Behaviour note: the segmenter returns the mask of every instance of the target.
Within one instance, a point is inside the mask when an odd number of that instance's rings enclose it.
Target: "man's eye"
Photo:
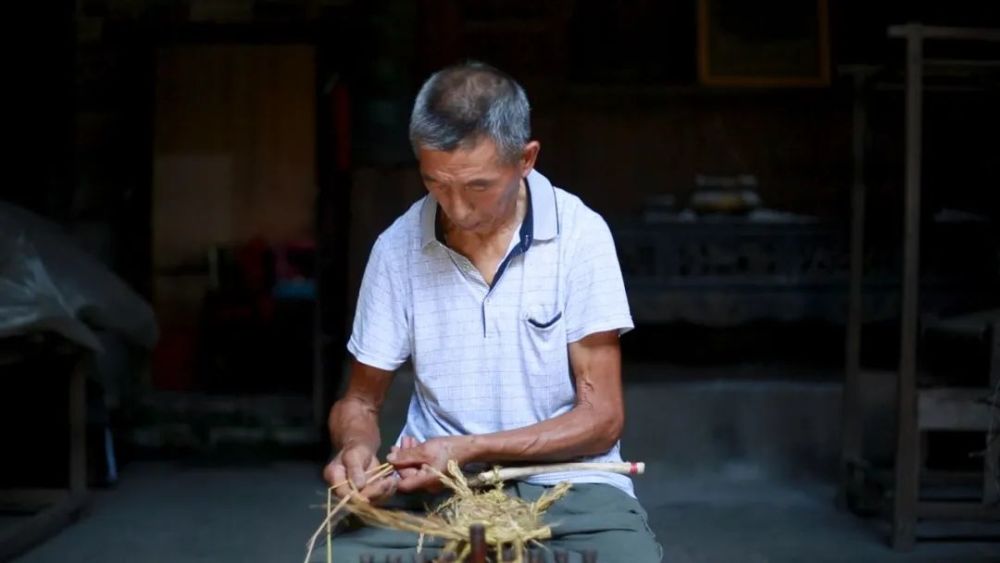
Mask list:
[[[477,192],[485,191],[491,187],[487,184],[470,184],[466,187],[473,191],[479,191]]]

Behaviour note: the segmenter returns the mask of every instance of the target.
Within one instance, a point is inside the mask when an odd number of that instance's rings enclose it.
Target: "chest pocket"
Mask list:
[[[548,388],[562,383],[566,377],[567,361],[566,332],[563,312],[553,305],[536,305],[527,308],[522,316],[520,329],[527,371],[528,385],[537,388]]]

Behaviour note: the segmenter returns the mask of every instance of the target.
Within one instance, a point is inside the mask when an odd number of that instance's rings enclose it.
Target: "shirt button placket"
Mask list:
[[[487,294],[483,301],[484,334],[487,337],[493,326],[491,311],[492,299],[492,295]]]
[[[487,325],[488,327],[487,310],[487,297],[483,296],[481,303],[481,318],[482,324],[483,338],[488,338],[488,332]]]

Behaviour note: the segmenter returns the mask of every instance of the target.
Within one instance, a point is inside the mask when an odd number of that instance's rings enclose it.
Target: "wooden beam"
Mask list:
[[[86,434],[86,371],[89,364],[90,354],[81,354],[76,363],[70,376],[69,391],[69,463],[68,467],[69,479],[69,487],[71,495],[82,495],[87,489]]]
[[[0,561],[8,561],[49,537],[56,531],[67,525],[79,514],[85,503],[85,495],[77,496],[67,495],[64,500],[36,514],[13,526],[6,526],[0,532]]]
[[[1000,500],[1000,439],[996,436],[1000,429],[1000,425],[996,424],[1000,413],[997,409],[1000,404],[1000,352],[1000,321],[990,324],[987,341],[990,347],[990,392],[987,405],[989,422],[985,439],[986,443],[984,454],[983,489],[983,505],[996,505]]]
[[[854,76],[854,97],[852,115],[852,134],[853,180],[851,193],[850,270],[845,361],[845,376],[841,414],[841,487],[840,500],[841,506],[846,506],[848,491],[855,489],[853,482],[858,472],[852,468],[855,461],[863,458],[864,418],[860,361],[861,335],[863,320],[864,231],[866,190],[864,178],[864,162],[867,118],[866,114],[865,91],[867,74],[857,72]]]
[[[24,512],[33,513],[64,500],[69,494],[66,489],[57,489],[39,488],[37,489],[12,489],[0,491],[0,510],[7,512]]]
[[[919,274],[922,118],[923,38],[918,27],[906,34],[906,117],[904,218],[902,300],[899,374],[897,393],[897,436],[892,543],[896,550],[909,551],[914,547],[916,516],[919,488],[919,436],[917,425],[916,365],[919,312]]]
[[[922,502],[917,506],[920,518],[935,519],[984,520],[1000,520],[1000,507],[983,505],[977,502]]]
[[[985,432],[989,426],[991,416],[990,405],[986,402],[989,392],[984,388],[962,388],[949,387],[941,388],[920,389],[918,393],[918,430],[981,431]]]
[[[921,24],[912,23],[901,25],[889,26],[888,36],[894,38],[905,38],[910,41],[915,38],[926,39],[939,39],[972,40],[996,42],[1000,42],[1000,29],[982,28],[970,28],[935,26],[926,26]]]

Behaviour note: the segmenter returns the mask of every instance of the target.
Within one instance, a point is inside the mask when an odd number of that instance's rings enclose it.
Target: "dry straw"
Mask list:
[[[456,555],[460,561],[470,553],[469,528],[474,524],[482,524],[486,530],[486,543],[496,552],[498,562],[505,548],[510,548],[518,563],[522,562],[526,547],[551,537],[551,528],[543,523],[542,516],[551,505],[566,494],[570,487],[569,483],[560,483],[532,502],[506,494],[503,489],[503,481],[499,468],[493,472],[494,477],[487,488],[480,490],[473,488],[456,463],[451,461],[445,474],[433,468],[427,468],[436,473],[443,485],[452,491],[452,496],[430,512],[423,516],[404,511],[383,509],[373,505],[361,496],[351,483],[337,483],[328,492],[326,517],[309,541],[306,558],[308,563],[318,537],[325,531],[327,538],[327,563],[332,563],[332,530],[337,521],[348,514],[354,514],[367,524],[419,534],[418,552],[427,536],[438,538],[445,542],[443,553]],[[385,464],[369,471],[369,481],[373,482],[389,476],[394,470],[391,465]],[[333,489],[346,484],[352,490],[337,503],[333,503]],[[485,481],[480,474],[478,481]]]

